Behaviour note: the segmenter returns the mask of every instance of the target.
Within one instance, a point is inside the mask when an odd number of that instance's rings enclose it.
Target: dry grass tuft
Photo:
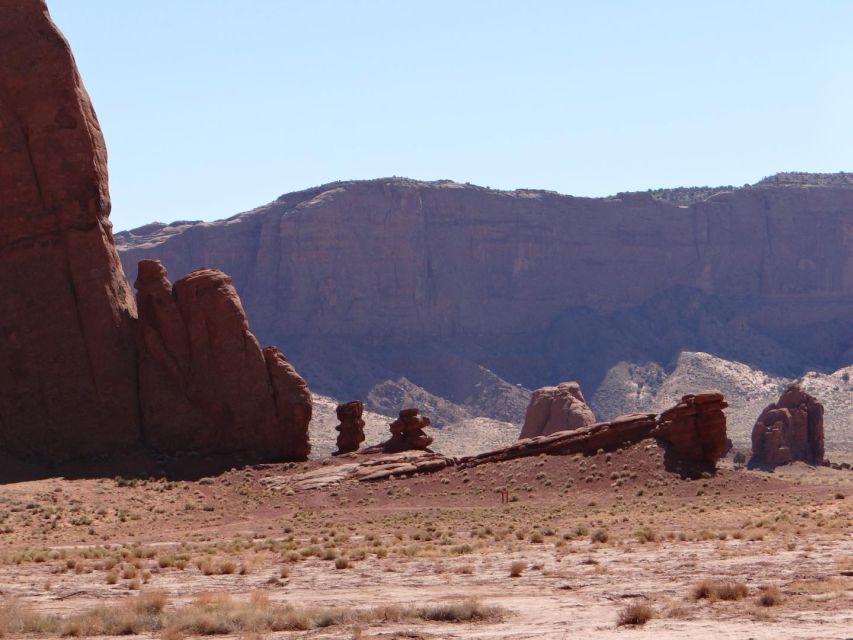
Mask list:
[[[706,599],[713,601],[719,600],[728,601],[740,600],[748,595],[748,587],[743,583],[732,581],[725,581],[721,582],[715,581],[704,580],[693,587],[692,595],[695,600]]]
[[[768,586],[766,587],[762,587],[757,599],[757,604],[763,607],[768,607],[775,606],[781,603],[783,598],[780,590],[775,586]]]
[[[645,624],[654,617],[654,612],[652,608],[645,604],[633,604],[626,607],[619,612],[617,622],[617,626],[640,626]]]

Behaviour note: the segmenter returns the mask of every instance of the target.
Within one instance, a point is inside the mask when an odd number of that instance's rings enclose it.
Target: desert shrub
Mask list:
[[[618,615],[617,622],[617,626],[640,626],[645,624],[654,617],[654,612],[650,606],[643,604],[632,604],[621,610]]]
[[[609,539],[609,535],[607,531],[602,529],[597,529],[591,536],[591,541],[597,543],[606,543]]]
[[[520,560],[516,560],[511,563],[510,570],[510,577],[520,577],[525,569],[527,568],[527,562]]]
[[[485,605],[472,597],[459,602],[422,607],[416,611],[416,617],[423,620],[432,621],[455,622],[471,622],[500,620],[503,616],[503,610],[498,607]]]
[[[730,581],[718,582],[705,580],[694,586],[692,594],[694,599],[707,599],[712,601],[719,600],[732,601],[742,599],[748,595],[748,588],[745,584],[738,582]]]
[[[768,607],[775,606],[781,603],[782,599],[781,591],[775,586],[770,586],[766,587],[763,587],[760,592],[757,599],[757,604],[763,607]]]

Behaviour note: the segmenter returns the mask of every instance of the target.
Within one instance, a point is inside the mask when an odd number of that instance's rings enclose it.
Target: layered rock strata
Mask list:
[[[365,453],[375,453],[379,452],[392,453],[413,450],[429,451],[429,446],[433,443],[433,438],[425,434],[424,429],[430,426],[431,422],[428,417],[419,415],[419,410],[415,408],[407,408],[400,411],[398,419],[390,423],[391,437],[387,440],[364,450]]]

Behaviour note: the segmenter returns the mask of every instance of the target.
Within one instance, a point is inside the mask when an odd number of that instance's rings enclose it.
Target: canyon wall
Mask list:
[[[473,403],[479,387],[450,384],[461,367],[510,383],[499,390],[499,404],[512,408],[512,415],[494,416],[521,422],[525,401],[514,392],[572,378],[593,394],[609,370],[621,362],[674,364],[682,351],[703,351],[792,378],[808,368],[834,370],[853,362],[853,188],[839,177],[807,176],[797,181],[769,180],[747,188],[702,191],[670,201],[661,193],[630,193],[608,198],[579,198],[543,191],[502,192],[448,181],[422,182],[399,178],[337,183],[286,195],[267,205],[216,223],[153,224],[117,235],[122,258],[131,274],[140,258],[157,257],[176,275],[204,263],[229,271],[260,337],[281,342],[314,387],[335,397],[365,397],[377,383],[402,378],[465,407]],[[477,415],[488,415],[488,401],[480,401]]]

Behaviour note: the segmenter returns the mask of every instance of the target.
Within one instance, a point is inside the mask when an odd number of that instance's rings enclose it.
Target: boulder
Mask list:
[[[130,447],[138,442],[139,428],[133,322],[136,308],[113,243],[107,175],[107,154],[99,123],[78,73],[68,44],[51,20],[43,0],[0,0],[0,267],[0,451],[14,456],[55,461],[86,455],[102,454]]]
[[[248,327],[247,319],[230,277],[215,269],[198,269],[171,285],[164,267],[158,261],[148,260],[140,262],[136,284],[139,310],[139,388],[146,443],[160,451],[195,451],[209,453],[253,451],[270,457],[303,460],[308,454],[307,426],[311,416],[311,397],[306,384],[282,354],[275,348],[262,349]]]
[[[590,426],[595,423],[595,416],[587,405],[577,382],[564,382],[556,386],[550,386],[541,388],[534,391],[531,397],[519,438],[527,438]]]
[[[337,439],[337,451],[332,455],[339,455],[357,450],[365,438],[364,430],[365,422],[362,418],[364,406],[361,401],[356,400],[340,404],[336,407],[336,414],[340,424],[334,428],[339,432]]]
[[[824,458],[823,406],[812,396],[804,391],[796,384],[791,384],[782,394],[778,401],[766,407],[757,420],[752,433],[752,446],[753,452],[751,464],[775,467],[797,461],[802,461],[812,465],[821,465]]]

